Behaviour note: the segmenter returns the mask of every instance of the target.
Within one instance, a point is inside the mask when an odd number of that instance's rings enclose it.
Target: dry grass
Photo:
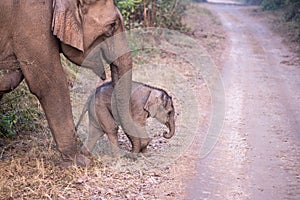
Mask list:
[[[173,96],[176,111],[179,115],[177,122],[176,136],[169,140],[162,139],[162,127],[150,123],[150,127],[152,140],[149,146],[149,157],[139,157],[136,162],[123,158],[113,158],[100,154],[100,158],[92,157],[92,165],[86,168],[73,167],[69,168],[60,167],[60,156],[56,149],[55,144],[48,129],[40,130],[34,133],[25,133],[12,140],[0,140],[0,200],[5,199],[127,199],[184,199],[188,179],[191,172],[195,171],[196,152],[207,128],[208,119],[207,114],[209,98],[207,89],[201,77],[194,77],[197,73],[186,63],[176,59],[172,55],[164,54],[163,55],[137,58],[138,62],[148,63],[175,67],[176,72],[180,74],[181,78],[172,80],[177,84],[170,84],[175,87],[166,90]],[[196,146],[192,144],[194,136],[187,140],[189,132],[185,131],[188,124],[179,118],[185,115],[189,118],[189,113],[185,113],[185,96],[176,98],[176,92],[185,95],[187,86],[199,101],[199,112],[200,116],[199,123],[203,127],[198,130],[196,137]],[[212,26],[205,24],[198,28],[197,39],[207,40],[203,41],[209,52],[217,52],[216,55],[220,55],[218,45],[224,41],[224,37],[211,32],[205,28],[211,27],[211,31],[215,31],[215,26],[221,27],[217,20]],[[94,84],[94,81],[88,75],[86,80],[76,80],[80,87],[74,87],[73,92],[77,94],[72,98],[76,122],[82,107],[90,91],[86,85]],[[126,149],[130,148],[124,137],[121,137],[122,148]],[[176,155],[165,163],[163,162],[169,153]],[[208,37],[202,36],[201,30],[208,31]],[[86,125],[80,128],[82,133],[86,132]],[[84,76],[85,72],[80,71],[80,76]],[[208,18],[213,16],[204,12]],[[85,136],[80,133],[83,139]],[[194,11],[195,15],[199,13]],[[191,24],[196,26],[200,24]],[[162,85],[154,85],[159,87]]]
[[[281,11],[264,11],[260,8],[254,8],[247,10],[251,16],[261,21],[269,27],[273,32],[274,33],[280,35],[283,40],[282,41],[289,49],[292,52],[296,54],[293,57],[289,58],[285,61],[284,62],[285,64],[290,65],[296,66],[300,64],[300,51],[299,24],[293,21],[287,22],[284,18],[284,13]]]
[[[201,46],[205,48],[207,52],[211,55],[215,63],[219,66],[221,65],[220,61],[220,57],[221,57],[224,51],[227,40],[227,36],[223,29],[221,22],[217,15],[209,10],[209,5],[200,3],[191,3],[188,8],[188,13],[183,19],[184,23],[189,27],[192,27],[190,32],[192,37],[196,38]]]
[[[153,140],[149,146],[148,157],[139,157],[136,162],[126,158],[113,158],[107,155],[105,151],[101,153],[97,153],[95,157],[90,157],[93,161],[92,165],[86,168],[79,168],[75,166],[70,168],[64,168],[60,166],[60,156],[55,147],[55,144],[48,129],[40,130],[38,132],[18,134],[18,137],[11,140],[2,139],[0,142],[0,166],[1,170],[0,183],[0,199],[115,199],[183,199],[185,189],[184,178],[194,164],[188,160],[191,158],[184,154],[186,150],[181,152],[182,146],[189,145],[193,138],[186,138],[185,132],[181,132],[179,127],[176,137],[169,140],[164,139],[162,135],[164,127],[150,119],[148,129]],[[74,87],[76,95],[72,97],[75,114],[75,118],[81,110],[83,104],[89,93],[88,86],[82,86],[92,84],[93,80],[87,79],[90,81],[79,81],[80,87]],[[130,150],[130,146],[125,136],[120,134],[120,142],[123,149]],[[82,139],[87,131],[87,120],[85,120],[85,125],[80,126],[79,134]],[[174,98],[175,105],[177,113],[182,113],[182,103],[178,99]],[[161,56],[157,57],[150,57],[152,63],[156,62],[161,64]],[[104,137],[98,144],[102,148],[107,141]],[[165,64],[169,64],[173,62],[171,57],[166,59]],[[198,87],[197,83],[193,83],[194,87]],[[178,66],[182,66],[181,62]],[[179,122],[178,127],[181,126]],[[203,84],[202,80],[199,81]]]
[[[117,161],[111,163],[105,162],[105,163],[93,158],[93,164],[86,168],[70,167],[72,168],[62,168],[59,164],[59,155],[55,149],[51,138],[48,131],[40,133],[25,134],[12,141],[1,141],[1,159],[0,166],[1,170],[0,187],[0,199],[163,199],[178,197],[182,194],[182,188],[178,188],[174,189],[174,183],[180,187],[180,177],[176,175],[179,170],[176,165],[168,166],[162,168],[158,167],[150,169],[121,170],[111,165]],[[133,161],[123,158],[118,161],[127,166],[134,165]],[[2,144],[6,142],[7,146]]]

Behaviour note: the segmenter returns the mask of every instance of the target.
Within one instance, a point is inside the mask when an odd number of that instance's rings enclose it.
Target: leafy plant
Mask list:
[[[261,4],[264,10],[277,10],[283,7],[283,6],[285,2],[281,0],[263,0]]]
[[[185,5],[176,0],[166,0],[158,3],[157,10],[157,20],[156,22],[159,27],[171,28],[176,30],[180,30],[184,29],[184,26],[181,21],[181,18],[183,14],[186,9]]]
[[[248,4],[249,5],[260,5],[261,4],[263,0],[245,0],[244,2],[242,1],[240,2]]]
[[[126,28],[128,29],[140,27],[161,27],[173,29],[178,30],[182,30],[186,27],[181,23],[181,18],[186,8],[184,2],[177,0],[122,0],[117,2],[116,3],[117,7],[119,8],[123,16],[125,23]]]
[[[33,131],[37,129],[37,128],[41,126],[41,121],[44,117],[43,113],[37,100],[29,91],[27,85],[23,82],[17,89],[10,93],[5,95],[0,103],[0,137],[11,138],[15,136],[19,133],[23,131]]]
[[[284,20],[286,21],[290,28],[289,32],[291,32],[293,36],[293,40],[296,41],[300,41],[300,1],[298,0],[263,0],[261,4],[264,10],[279,10],[283,12],[284,14]]]
[[[285,12],[285,19],[288,21],[295,20],[296,22],[300,23],[300,1],[298,0],[288,0],[286,1]]]
[[[136,24],[138,27],[139,23],[136,23],[132,20],[135,20],[133,19],[136,14],[140,9],[142,0],[122,0],[120,1],[115,2],[115,3],[120,10],[122,15],[124,19],[124,23],[125,25],[128,29],[133,28]]]

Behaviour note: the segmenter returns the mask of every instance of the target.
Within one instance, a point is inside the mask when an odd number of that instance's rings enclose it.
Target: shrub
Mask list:
[[[10,93],[6,94],[3,98],[0,103],[0,137],[5,138],[11,138],[15,136],[19,133],[25,131],[33,131],[37,129],[37,128],[41,126],[41,121],[44,117],[43,113],[37,100],[36,97],[31,94],[26,84],[22,82],[19,87]]]
[[[117,7],[119,8],[123,16],[125,23],[126,28],[128,29],[140,27],[161,27],[173,29],[177,30],[181,30],[185,28],[181,22],[181,17],[186,9],[184,4],[182,1],[174,0],[123,0],[116,2]]]
[[[139,19],[135,16],[138,14],[142,15],[141,14],[140,12],[141,10],[141,4],[142,0],[122,0],[115,2],[115,3],[120,10],[121,13],[124,19],[124,23],[126,28],[129,29],[139,26],[140,20],[136,20]]]
[[[249,5],[260,5],[261,4],[263,0],[246,0],[246,3]]]
[[[286,0],[285,15],[285,19],[288,21],[295,20],[295,21],[300,23],[300,1],[298,0]]]
[[[284,1],[280,0],[263,0],[261,4],[264,10],[277,10],[283,7],[284,3]]]

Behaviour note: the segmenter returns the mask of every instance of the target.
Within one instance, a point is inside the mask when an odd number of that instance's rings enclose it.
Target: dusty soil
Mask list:
[[[52,138],[47,128],[37,133],[26,133],[11,141],[1,141],[0,158],[0,199],[300,199],[300,172],[299,129],[300,113],[298,108],[300,103],[299,82],[300,69],[296,55],[281,43],[282,39],[268,28],[266,20],[262,20],[265,15],[251,7],[211,4],[191,4],[185,18],[186,24],[192,28],[188,37],[194,38],[197,44],[205,49],[210,58],[209,62],[215,61],[215,67],[220,70],[225,89],[226,117],[223,130],[213,151],[203,159],[199,158],[200,149],[211,125],[212,97],[201,71],[194,67],[186,60],[173,53],[163,52],[142,52],[134,58],[134,79],[165,89],[173,96],[177,115],[177,123],[176,137],[166,140],[162,138],[163,127],[153,121],[149,121],[148,129],[153,139],[149,148],[148,157],[141,157],[135,162],[122,158],[111,158],[103,151],[92,157],[93,163],[89,168],[60,168],[59,157]],[[76,120],[87,97],[97,80],[91,78],[89,72],[80,71],[78,79],[72,90],[74,110]],[[78,131],[83,141],[87,131],[87,119]],[[130,150],[128,142],[120,131],[120,142],[123,149]],[[166,68],[172,66],[173,73],[164,73]],[[187,126],[198,126],[191,133]],[[191,93],[197,102],[189,101]],[[190,118],[190,123],[184,120]]]
[[[207,7],[218,15],[224,27],[229,42],[221,58],[221,72],[226,94],[226,116],[223,130],[214,149],[205,159],[199,160],[197,171],[193,176],[188,191],[188,199],[300,199],[300,143],[299,132],[300,112],[299,108],[300,102],[300,78],[300,67],[297,61],[299,57],[293,53],[280,36],[271,30],[268,15],[258,12],[256,8],[239,6],[214,4]],[[268,17],[264,19],[260,17]]]
[[[109,154],[107,147],[107,140],[106,136],[97,145],[96,153],[91,157],[93,164],[87,168],[63,168],[59,166],[60,158],[49,130],[45,126],[44,130],[40,130],[36,133],[21,133],[12,140],[1,140],[0,159],[1,174],[0,183],[0,199],[183,199],[187,185],[185,184],[186,178],[190,171],[195,170],[196,164],[190,160],[197,160],[197,156],[191,153],[190,147],[195,139],[203,140],[204,135],[197,135],[197,131],[206,128],[209,120],[205,111],[209,104],[210,97],[204,81],[199,70],[191,65],[182,55],[164,50],[156,50],[152,51],[142,51],[135,55],[133,76],[134,80],[143,82],[166,90],[173,98],[176,110],[176,134],[171,140],[162,139],[163,127],[153,120],[149,120],[147,128],[152,139],[146,156],[141,156],[134,162],[125,158],[112,158]],[[74,116],[76,122],[87,97],[99,81],[90,71],[79,69],[79,74],[72,74],[72,99]],[[220,48],[219,41],[212,39],[220,37],[224,41],[224,37],[207,32],[209,51]],[[81,139],[79,146],[84,140],[87,132],[87,119],[85,119],[78,132]],[[123,150],[128,151],[130,147],[126,139],[120,130],[120,143]],[[166,45],[170,45],[179,51],[183,49],[183,54],[186,52],[182,44],[169,44],[165,43],[160,45],[163,49]],[[214,22],[211,13],[202,12],[203,17]],[[181,34],[188,39],[192,37]],[[221,27],[220,23],[215,25]],[[74,78],[78,79],[73,83]]]

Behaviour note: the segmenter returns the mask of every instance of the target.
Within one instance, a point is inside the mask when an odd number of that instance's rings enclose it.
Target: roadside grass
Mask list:
[[[282,42],[290,49],[290,51],[295,53],[295,56],[291,57],[289,61],[288,60],[286,64],[292,65],[296,65],[295,66],[300,64],[300,24],[295,21],[286,21],[285,17],[285,13],[281,10],[271,11],[264,11],[260,8],[255,8],[257,9],[251,9],[250,11],[252,15],[252,16],[256,17],[260,20],[263,20],[268,27],[275,33],[279,35],[283,38]]]
[[[183,195],[185,188],[185,179],[189,173],[193,170],[194,165],[192,155],[183,155],[171,165],[162,166],[156,165],[151,165],[147,166],[142,158],[136,163],[125,158],[115,160],[106,158],[98,159],[91,157],[92,161],[91,167],[83,168],[75,167],[65,168],[60,166],[60,157],[53,139],[47,125],[43,125],[33,131],[23,131],[22,134],[16,134],[14,138],[8,138],[0,139],[0,199],[183,199]],[[191,30],[190,35],[197,38],[202,45],[215,57],[220,57],[222,49],[224,45],[225,37],[221,29],[221,23],[212,13],[205,8],[195,7],[189,7],[196,17],[189,21],[192,23],[187,25],[198,28]],[[159,128],[154,130],[153,140],[151,141],[150,152],[159,152],[171,145],[161,137],[162,130]],[[78,81],[77,76],[78,68],[62,58],[65,66],[70,66],[66,68],[67,74],[70,74],[69,81],[70,87],[73,87],[74,82]],[[159,64],[167,54],[160,57],[156,57],[149,55],[149,57],[138,55],[136,59],[140,62],[147,63],[153,63],[154,58]],[[81,93],[79,96],[82,102],[78,102],[82,105],[86,99],[89,93]],[[177,139],[171,139],[170,142],[180,145],[183,138],[178,136]],[[122,147],[127,148],[123,137],[120,142],[124,142]],[[196,83],[194,87],[205,87]],[[177,63],[183,71],[182,63]],[[170,59],[165,63],[172,64]],[[139,164],[141,167],[133,167]],[[73,104],[75,100],[72,95]],[[200,20],[200,24],[195,22]],[[180,112],[179,108],[175,112]],[[81,146],[80,141],[77,146]]]
[[[182,188],[175,190],[171,187],[174,181],[180,186],[180,182],[174,180],[174,174],[180,174],[180,169],[166,167],[162,168],[143,169],[137,170],[118,170],[114,164],[118,165],[122,167],[134,165],[132,161],[127,159],[113,160],[106,162],[91,157],[93,164],[86,168],[73,167],[67,168],[59,167],[60,156],[55,147],[54,142],[48,130],[37,133],[32,133],[20,136],[1,148],[0,166],[1,170],[0,183],[0,199],[149,199],[153,198],[160,199],[171,199],[175,196],[180,196]]]
[[[287,61],[285,61],[286,64],[295,66],[299,66],[300,64],[300,25],[298,22],[294,21],[288,21],[288,22],[284,20],[283,21],[281,17],[277,17],[276,19],[271,22],[270,23],[273,30],[284,38],[283,41],[289,48],[291,51],[295,53],[295,56],[294,56]],[[279,15],[282,16],[282,14]]]
[[[208,5],[201,3],[192,3],[188,5],[189,14],[184,16],[183,21],[188,27],[193,27],[188,34],[198,40],[200,45],[209,53],[214,60],[215,63],[219,66],[221,65],[220,61],[219,61],[224,51],[225,45],[226,47],[227,36],[225,32],[222,27],[222,24],[219,18],[207,8]]]
[[[268,22],[273,30],[284,38],[284,42],[288,44],[288,46],[292,45],[291,49],[295,52],[300,53],[300,26],[299,22],[293,20],[287,21],[286,22],[285,15],[286,15],[283,11],[279,10],[280,11],[264,11],[264,12],[267,16]]]
[[[5,95],[2,99],[0,103],[0,138],[13,138],[22,133],[28,131],[34,131],[45,125],[45,117],[40,105],[36,97],[30,93],[28,88],[24,81],[18,86],[18,88],[11,92]]]
[[[18,132],[13,138],[0,138],[0,199],[154,199],[173,199],[182,195],[184,190],[181,179],[182,171],[182,162],[187,162],[184,158],[174,161],[174,165],[159,166],[159,160],[161,157],[159,153],[168,148],[168,142],[162,136],[163,130],[159,127],[155,127],[151,126],[151,130],[153,139],[149,148],[149,152],[155,152],[156,156],[151,156],[152,160],[157,158],[157,164],[150,163],[143,157],[135,161],[125,158],[116,159],[105,156],[99,158],[95,157],[89,157],[92,161],[92,165],[86,168],[73,167],[67,168],[60,167],[60,155],[56,148],[55,143],[48,127],[45,125],[32,130]],[[84,80],[78,80],[78,75],[75,71],[69,79],[69,82],[75,85],[73,89],[80,98],[80,102],[72,95],[72,102],[82,106],[89,94],[84,88],[76,88],[76,84],[86,84],[90,79],[88,73]],[[122,148],[129,150],[129,147],[122,135],[120,139]],[[140,58],[145,62],[150,62],[144,59],[155,59],[153,56]],[[171,142],[178,143],[184,138],[179,137]],[[30,124],[30,120],[24,124],[24,126]],[[78,148],[82,145],[78,139]],[[86,134],[86,130],[80,127]],[[80,137],[81,132],[77,133]],[[174,185],[178,186],[181,188],[174,187]]]
[[[277,26],[280,31],[280,34],[284,34],[288,37],[286,37],[289,42],[296,43],[293,45],[297,45],[297,49],[293,49],[296,50],[299,54],[300,52],[300,26],[299,22],[293,21],[287,21],[289,22],[278,20],[278,22],[279,26]]]

